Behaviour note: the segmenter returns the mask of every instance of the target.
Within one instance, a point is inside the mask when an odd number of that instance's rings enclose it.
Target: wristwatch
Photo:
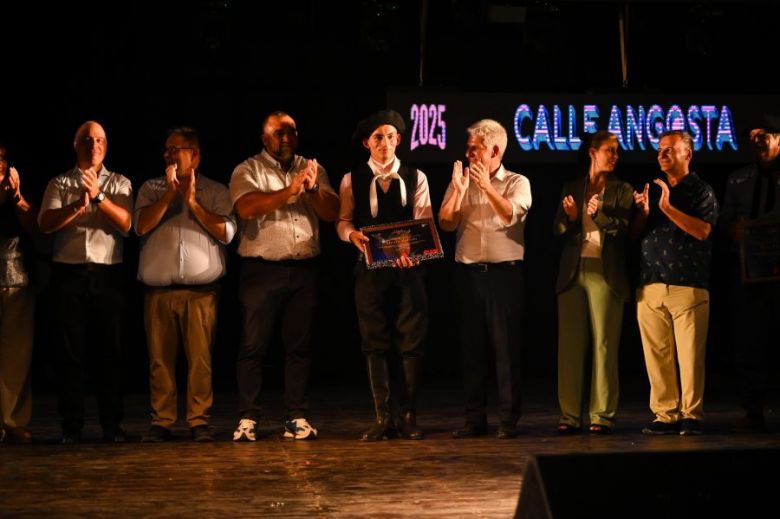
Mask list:
[[[304,190],[308,193],[313,194],[318,192],[320,187],[318,183],[316,183],[310,188]]]
[[[105,198],[106,197],[104,192],[100,191],[96,196],[96,197],[91,200],[92,203],[96,204],[100,204]]]

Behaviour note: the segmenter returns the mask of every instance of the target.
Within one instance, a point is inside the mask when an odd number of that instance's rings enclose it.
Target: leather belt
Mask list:
[[[488,263],[458,263],[466,268],[480,272],[486,272],[490,270],[508,268],[520,266],[522,265],[522,260],[513,260],[509,261]]]

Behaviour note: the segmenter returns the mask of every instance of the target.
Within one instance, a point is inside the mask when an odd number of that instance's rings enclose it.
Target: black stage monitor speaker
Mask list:
[[[756,449],[752,450],[722,450],[559,455],[532,456],[527,465],[515,517],[520,519],[617,518],[727,518],[780,517],[780,449]]]

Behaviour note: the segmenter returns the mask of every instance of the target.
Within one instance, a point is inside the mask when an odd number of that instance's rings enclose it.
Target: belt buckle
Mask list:
[[[488,271],[488,264],[486,263],[477,263],[475,265],[478,271],[483,273]]]

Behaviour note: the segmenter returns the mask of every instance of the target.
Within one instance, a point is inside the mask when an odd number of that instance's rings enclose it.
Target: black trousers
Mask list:
[[[261,397],[263,360],[271,341],[275,324],[279,321],[285,350],[285,379],[284,406],[287,419],[304,418],[309,407],[307,389],[312,353],[310,345],[317,299],[318,260],[287,261],[275,262],[249,258],[244,258],[241,269],[239,296],[242,308],[243,332],[237,362],[237,375],[240,417],[258,420],[262,413],[262,402]]]
[[[494,356],[500,409],[498,414],[502,423],[515,424],[521,415],[521,339],[523,308],[523,277],[522,262],[518,261],[511,264],[484,264],[473,266],[457,263],[455,271],[455,283],[458,302],[460,335],[462,343],[462,355],[466,421],[479,426],[486,418],[486,387],[489,352],[490,348]]]
[[[774,348],[780,340],[780,282],[754,283],[742,283],[735,271],[732,284],[733,348],[736,374],[738,380],[741,403],[747,413],[756,414],[763,413],[768,385],[770,358],[770,347]]]
[[[367,356],[375,355],[384,356],[396,346],[402,357],[421,357],[424,353],[428,327],[428,302],[424,276],[424,267],[420,266],[408,269],[393,268],[367,269],[364,263],[358,262],[355,268],[355,297],[358,321],[362,341],[361,345],[363,353]]]
[[[56,300],[55,332],[59,339],[57,347],[59,407],[64,432],[79,434],[84,424],[84,406],[87,366],[94,360],[96,391],[100,422],[105,432],[116,431],[123,417],[123,406],[121,390],[121,329],[124,310],[124,270],[122,265],[79,264],[74,265],[55,263],[53,267],[52,285]]]

